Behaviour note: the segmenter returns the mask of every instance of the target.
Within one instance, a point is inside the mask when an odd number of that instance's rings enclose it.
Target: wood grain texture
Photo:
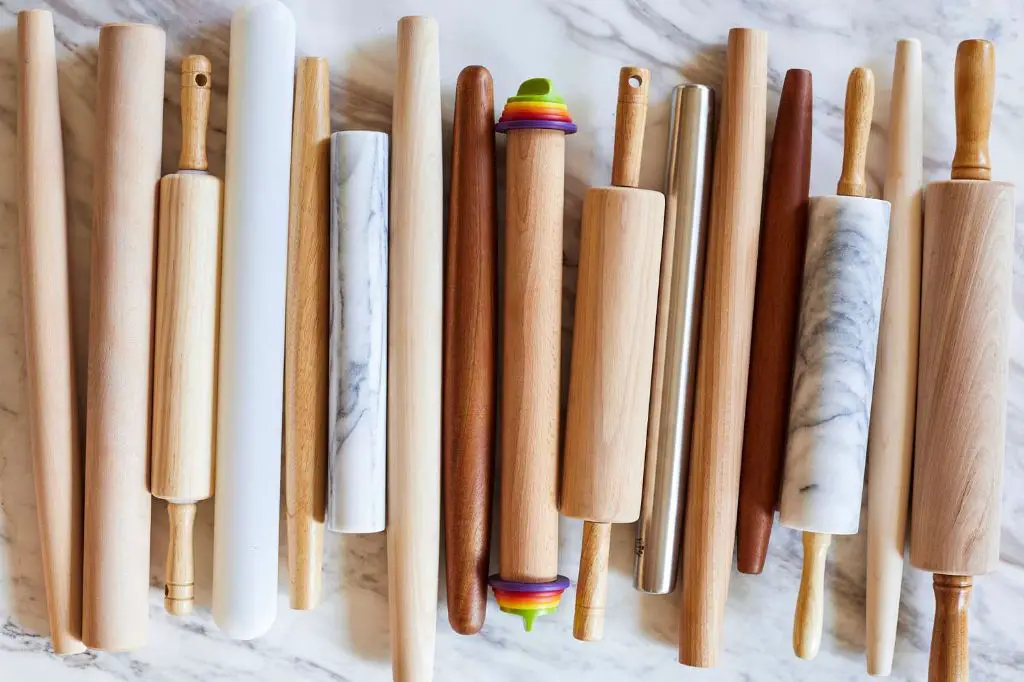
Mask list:
[[[993,43],[986,40],[965,40],[958,47],[955,66],[955,107],[957,134],[957,142],[952,165],[952,179],[977,180],[991,180],[991,164],[989,154],[989,140],[994,97],[995,75],[995,55]]]
[[[167,612],[177,616],[187,615],[192,612],[194,604],[194,572],[193,533],[196,514],[196,504],[168,504],[169,528],[169,546],[165,565],[166,583],[164,604]]]
[[[91,269],[91,292],[87,402],[84,554],[83,569],[83,640],[87,647],[112,651],[133,650],[143,645],[147,640],[151,501],[149,490],[149,455],[152,345],[152,316],[157,196],[161,161],[165,36],[161,28],[139,24],[115,24],[102,27],[99,37],[97,119]]]
[[[54,30],[51,12],[40,10],[19,11],[17,21],[18,72],[17,164],[20,261],[24,318],[27,393],[43,579],[45,585],[50,636],[54,652],[63,655],[85,651],[81,639],[83,467],[75,391],[68,272],[68,255],[63,153]]]
[[[766,187],[765,211],[759,253],[750,358],[750,373],[747,393],[738,510],[737,563],[740,573],[759,574],[763,570],[779,495],[786,442],[802,277],[807,236],[808,199],[811,159],[812,106],[813,101],[811,72],[792,68],[786,73],[775,126]]]
[[[700,343],[693,447],[691,457],[684,536],[679,661],[690,666],[713,667],[721,649],[722,627],[735,538],[741,453],[760,227],[767,101],[767,33],[753,29],[730,30],[713,182]]]
[[[928,682],[967,682],[969,677],[968,634],[968,611],[973,583],[972,577],[936,574],[933,579],[933,586],[936,602],[936,610],[930,652]]]
[[[805,660],[812,660],[817,654],[820,647],[823,625],[824,599],[824,580],[828,549],[831,543],[831,535],[806,532],[802,534],[803,555],[802,575],[794,619],[793,646],[796,655]]]
[[[645,126],[647,114],[650,71],[639,67],[628,66],[620,69],[615,124],[615,135],[611,182],[614,186],[635,187],[639,185]]]
[[[576,590],[576,596],[573,625],[573,637],[581,641],[598,641],[603,638],[604,624],[607,596],[608,563],[611,533],[611,523],[596,523],[587,521],[584,525],[581,550],[580,569]]]
[[[388,347],[388,567],[393,679],[397,682],[428,682],[433,679],[437,602],[441,496],[441,430],[443,302],[443,210],[441,112],[437,22],[428,17],[405,17],[398,21],[398,63],[393,114]]]
[[[874,81],[873,72],[863,67],[856,67],[850,74],[847,85],[844,118],[844,142],[842,170],[837,189],[837,195],[860,197],[866,196],[866,180],[865,173],[867,150],[873,112],[874,96]]]
[[[211,64],[207,57],[200,55],[190,55],[183,59],[181,65],[181,81],[182,141],[178,167],[183,170],[205,171],[208,167],[206,140],[212,87]]]
[[[891,103],[888,161],[883,196],[891,204],[890,229],[869,436],[868,475],[866,656],[869,675],[890,675],[896,641],[908,517],[916,400],[921,264],[923,155],[922,140],[922,58],[920,41],[909,39],[897,43]]]
[[[285,486],[290,608],[303,610],[315,608],[321,600],[324,528],[326,497],[328,351],[329,331],[329,248],[330,86],[327,59],[307,56],[299,60],[296,75],[290,196],[288,273],[285,338],[285,392],[284,415]]]
[[[565,133],[555,130],[509,130],[506,149],[505,264],[503,303],[500,444],[500,574],[503,579],[524,582],[549,582],[558,576],[559,415]]]
[[[444,516],[448,621],[459,634],[475,634],[482,627],[486,612],[487,571],[489,565],[491,506],[496,410],[497,298],[497,238],[493,83],[489,72],[481,66],[469,66],[460,73],[456,88],[445,293],[443,451]]]

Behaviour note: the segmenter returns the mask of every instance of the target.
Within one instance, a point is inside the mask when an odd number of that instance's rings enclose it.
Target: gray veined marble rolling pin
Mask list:
[[[386,425],[388,226],[388,135],[379,131],[342,131],[331,135],[330,315],[329,370],[329,433],[327,527],[339,533],[371,533],[383,531],[386,523]]]
[[[821,640],[825,559],[832,535],[854,534],[858,532],[888,236],[890,204],[885,201],[865,198],[865,160],[873,103],[873,74],[859,67],[851,73],[847,87],[843,168],[836,195],[811,198],[785,469],[780,508],[780,523],[803,532],[804,562],[793,633],[794,651],[803,659],[815,657]]]

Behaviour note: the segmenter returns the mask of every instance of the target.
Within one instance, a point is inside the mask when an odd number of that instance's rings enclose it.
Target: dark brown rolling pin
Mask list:
[[[759,253],[743,446],[738,515],[737,568],[741,573],[758,574],[763,570],[779,494],[785,450],[802,277],[807,235],[807,219],[811,158],[812,107],[812,77],[809,71],[791,68],[785,77],[772,144],[766,191],[766,206]]]
[[[497,281],[497,231],[495,195],[495,143],[492,75],[481,66],[468,66],[460,73],[456,90],[444,310],[444,369],[442,434],[444,514],[448,619],[454,631],[466,635],[476,634],[484,624],[489,553],[496,400]]]

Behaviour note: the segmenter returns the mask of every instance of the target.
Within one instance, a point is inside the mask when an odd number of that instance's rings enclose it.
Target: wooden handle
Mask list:
[[[205,171],[208,167],[206,139],[211,97],[211,62],[203,55],[190,55],[183,59],[181,65],[181,97],[182,143],[179,161],[179,169]]]
[[[838,184],[837,195],[861,197],[866,196],[866,185],[865,172],[867,149],[873,112],[874,94],[874,79],[872,70],[857,66],[851,73],[847,84],[844,125],[844,144],[842,173]]]
[[[975,39],[961,42],[957,51],[955,69],[956,148],[952,164],[951,179],[991,180],[991,164],[989,154],[989,141],[994,95],[995,65],[994,45],[988,40]]]
[[[936,602],[936,610],[932,636],[928,678],[928,682],[967,682],[969,678],[969,663],[968,612],[973,582],[972,577],[940,574],[935,574],[933,578],[933,586]]]
[[[183,504],[168,503],[169,527],[169,540],[166,564],[165,608],[168,613],[179,616],[191,614],[194,604],[194,566],[193,537],[194,523],[197,511],[197,505],[193,503]]]
[[[574,613],[573,636],[580,641],[599,641],[603,636],[607,592],[608,564],[611,530],[611,524],[587,522],[584,525],[582,547]]]
[[[643,142],[647,111],[650,74],[649,70],[638,67],[623,67],[620,71],[619,78],[611,184],[616,186],[637,187],[639,183]]]
[[[806,660],[811,660],[817,655],[822,637],[824,598],[824,581],[827,553],[832,537],[827,534],[804,532],[803,537],[804,554],[801,581],[796,608],[793,635],[793,647],[797,656]]]

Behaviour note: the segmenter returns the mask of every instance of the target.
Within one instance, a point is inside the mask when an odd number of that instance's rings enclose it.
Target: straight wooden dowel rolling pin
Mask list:
[[[611,187],[589,189],[584,196],[573,348],[568,401],[561,512],[585,520],[573,629],[574,638],[585,641],[600,640],[603,633],[611,523],[633,523],[639,518],[643,480],[665,203],[663,193],[638,188],[650,74],[645,68],[625,67],[620,71]]]
[[[805,258],[780,515],[781,525],[803,531],[804,561],[793,632],[793,648],[799,657],[810,660],[817,654],[822,633],[825,561],[832,535],[856,535],[859,525],[889,226],[889,202],[866,198],[865,162],[873,105],[873,73],[859,67],[850,74],[846,94],[843,165],[836,196],[821,196],[810,199],[807,246]]]
[[[52,14],[41,9],[18,12],[18,117],[17,121],[19,229],[30,427],[40,539],[50,635],[55,654],[75,654],[86,650],[81,641],[81,614],[83,469],[75,393],[69,286],[65,183],[55,43]]]
[[[1006,396],[1014,224],[1014,185],[990,180],[989,140],[995,75],[994,46],[986,40],[967,40],[958,47],[955,71],[956,147],[950,180],[929,183],[925,197],[926,211],[923,236],[920,343],[910,559],[913,566],[934,573],[936,609],[929,668],[929,682],[965,682],[968,678],[968,605],[974,576],[991,572],[999,563],[1001,490],[1006,416]]]
[[[178,172],[161,178],[158,232],[151,483],[153,496],[167,500],[170,530],[166,564],[165,610],[177,616],[192,612],[194,597],[193,529],[198,502],[213,494],[216,345],[218,305],[222,195],[222,181],[207,173],[206,135],[211,95],[211,64],[205,56],[193,55],[181,60],[182,143]]]

